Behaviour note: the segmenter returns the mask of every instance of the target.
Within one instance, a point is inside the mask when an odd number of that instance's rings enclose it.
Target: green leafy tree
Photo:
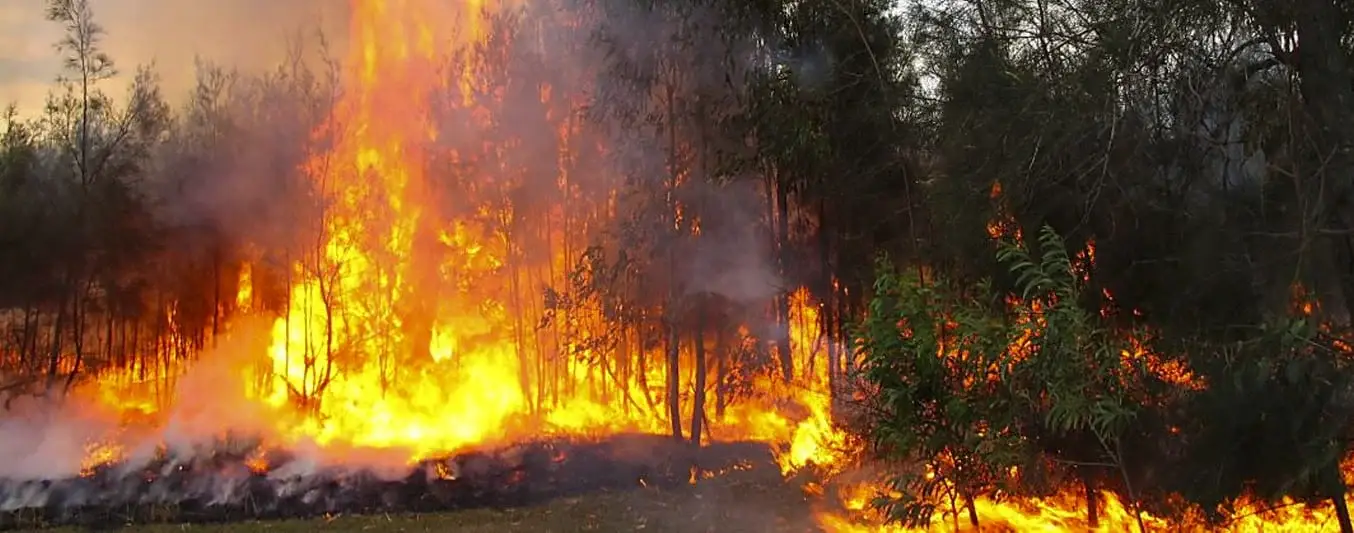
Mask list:
[[[1080,303],[1082,286],[1062,238],[1046,225],[1038,236],[1037,247],[1006,242],[997,256],[1014,272],[1023,302],[1039,304],[1037,313],[1025,305],[1019,309],[1032,329],[1028,344],[1022,347],[1002,379],[1008,381],[1026,424],[1025,433],[1058,463],[1087,471],[1107,469],[1119,478],[1132,506],[1137,506],[1138,492],[1132,481],[1126,444],[1137,418],[1144,409],[1141,395],[1134,394],[1148,373],[1141,360],[1123,358],[1128,346]],[[1088,515],[1095,517],[1095,501],[1089,501]],[[1095,494],[1088,479],[1087,495]],[[1139,512],[1139,527],[1146,530]]]
[[[909,466],[892,482],[900,498],[883,498],[877,502],[893,519],[910,526],[928,526],[938,509],[952,517],[958,530],[960,506],[966,511],[970,525],[979,526],[974,499],[999,495],[1011,468],[1022,463],[1024,445],[1014,429],[1008,394],[997,370],[1007,362],[1012,331],[1000,317],[992,314],[983,298],[991,293],[985,285],[964,293],[938,280],[925,280],[915,273],[902,273],[881,261],[868,314],[856,333],[864,353],[863,376],[879,390],[872,407],[876,422],[869,428],[875,447],[887,458]]]

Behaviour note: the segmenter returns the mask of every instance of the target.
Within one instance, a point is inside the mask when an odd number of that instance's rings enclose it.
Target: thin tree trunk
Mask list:
[[[102,358],[105,364],[121,362],[114,355],[115,319],[114,313],[110,310],[106,312],[105,328],[103,340],[104,347]]]
[[[514,309],[514,321],[513,328],[515,350],[519,369],[518,374],[518,385],[522,395],[526,398],[528,410],[535,413],[539,408],[541,396],[533,393],[530,376],[532,365],[530,355],[528,354],[524,335],[526,327],[523,319],[524,305],[521,295],[521,261],[514,249],[511,239],[511,235],[517,232],[509,230],[508,239],[508,246],[510,286],[511,296]]]
[[[666,327],[667,331],[666,339],[667,367],[666,391],[669,415],[671,423],[672,435],[675,439],[682,440],[683,434],[681,425],[680,386],[679,359],[680,352],[678,330],[675,318],[670,318]]]
[[[632,350],[630,345],[631,337],[631,331],[623,317],[618,329],[619,341],[616,357],[618,358],[618,379],[621,389],[623,408],[626,415],[630,415],[630,406],[633,400],[630,393],[630,381]]]
[[[829,305],[824,305],[820,307],[819,319],[820,335],[826,338],[828,388],[831,400],[835,401],[835,392],[837,388],[839,357],[835,342],[830,341],[836,337],[833,331],[833,324],[835,316],[835,307],[833,303],[836,297],[836,284],[834,283],[831,256],[831,238],[829,232],[825,228],[827,217],[826,198],[820,198],[818,205],[818,224],[820,263],[822,294],[827,295]]]
[[[23,347],[24,368],[34,368],[30,365],[41,365],[41,357],[39,353],[38,340],[40,336],[42,312],[35,305],[31,304],[26,307],[25,314],[25,319]]]
[[[708,302],[702,301],[699,306],[697,324],[694,330],[694,393],[692,410],[691,439],[692,444],[700,445],[703,429],[702,422],[705,416],[706,384],[706,374],[707,370],[704,332],[707,317],[705,306]]]
[[[950,515],[955,533],[961,531],[960,514],[958,504],[958,497],[952,489],[949,494],[948,499],[950,506]]]
[[[53,323],[49,351],[49,362],[47,372],[47,389],[50,390],[55,385],[60,370],[59,366],[61,354],[62,343],[62,339],[64,332],[64,323],[66,315],[66,307],[69,299],[63,296],[60,300],[58,307],[57,314]]]
[[[1088,527],[1094,529],[1099,527],[1099,509],[1098,496],[1093,483],[1089,475],[1083,473],[1082,478],[1087,508],[1087,519]]]
[[[726,380],[728,352],[727,332],[728,328],[721,324],[716,324],[716,382],[715,388],[716,400],[716,416],[718,420],[722,420],[725,414],[726,404]]]
[[[651,391],[648,379],[649,363],[650,363],[647,350],[649,338],[642,327],[638,332],[640,346],[636,354],[637,360],[637,367],[636,378],[645,397],[646,405],[650,412],[656,412],[658,408],[657,403]]]
[[[666,329],[667,373],[667,398],[673,438],[682,440],[680,397],[680,337],[678,332],[680,312],[676,275],[676,240],[680,238],[680,232],[675,228],[677,203],[675,196],[679,178],[677,155],[677,143],[675,109],[675,88],[670,82],[666,87],[667,120],[669,145],[668,149],[669,181],[664,196],[668,199],[665,206],[666,217],[670,217],[671,222],[664,231],[669,237],[666,250],[668,273],[668,292],[663,311]]]
[[[777,252],[780,279],[792,279],[789,270],[789,217],[788,194],[784,187],[778,186],[776,190],[776,204],[777,212],[776,225],[778,229]],[[788,327],[777,328],[776,343],[780,360],[783,379],[787,382],[793,381],[794,377],[793,349]],[[787,292],[783,290],[776,297],[775,302],[776,324],[784,326],[789,326],[789,300]]]
[[[222,310],[222,257],[221,244],[218,237],[214,236],[214,241],[212,258],[213,264],[212,270],[213,282],[213,295],[211,331],[212,343],[214,347],[219,341],[221,316]]]
[[[1354,533],[1354,524],[1351,523],[1351,518],[1344,493],[1332,498],[1332,502],[1335,508],[1341,533]]]
[[[87,320],[86,312],[89,296],[93,282],[92,278],[81,282],[81,289],[75,296],[72,303],[74,314],[72,318],[73,334],[73,352],[74,358],[71,370],[66,379],[63,389],[63,394],[68,392],[73,385],[79,372],[80,372],[86,355],[84,350],[86,333],[85,328]]]

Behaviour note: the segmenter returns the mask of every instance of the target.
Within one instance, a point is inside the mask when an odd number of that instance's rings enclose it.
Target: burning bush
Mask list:
[[[994,306],[1004,296],[987,285],[961,288],[943,279],[924,279],[881,263],[869,316],[859,331],[866,378],[876,387],[869,432],[881,457],[903,466],[876,505],[905,526],[926,526],[939,514],[980,527],[979,504],[1011,497],[1052,497],[1071,483],[1081,484],[1085,523],[1094,528],[1102,526],[1107,501],[1140,529],[1167,519],[1176,523],[1198,521],[1242,527],[1256,510],[1292,502],[1332,503],[1342,527],[1348,527],[1342,460],[1348,456],[1348,397],[1354,377],[1350,354],[1302,319],[1290,320],[1239,343],[1219,346],[1200,341],[1174,358],[1148,353],[1144,343],[1083,306],[1080,270],[1058,235],[1046,228],[1032,253],[1020,242],[1002,245],[1000,256],[1018,281],[1019,298]]]

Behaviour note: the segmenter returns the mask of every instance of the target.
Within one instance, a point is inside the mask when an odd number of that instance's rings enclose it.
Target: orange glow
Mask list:
[[[244,263],[239,274],[238,287],[236,299],[237,312],[249,314],[253,309],[253,290],[252,267],[249,263]]]
[[[1009,238],[1015,242],[1021,242],[1023,238],[1020,227],[1017,222],[1009,213],[1001,183],[998,181],[993,183],[989,193],[989,198],[993,204],[996,215],[987,222],[986,229],[989,237],[993,239]]]

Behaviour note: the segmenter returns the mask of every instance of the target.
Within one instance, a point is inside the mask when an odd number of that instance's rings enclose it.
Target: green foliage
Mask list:
[[[879,388],[875,406],[879,419],[871,429],[874,445],[888,457],[920,465],[900,475],[893,483],[902,497],[878,502],[893,519],[915,526],[928,524],[941,501],[964,502],[999,491],[1009,468],[1018,464],[1022,456],[1021,442],[1011,431],[1009,403],[1000,382],[995,380],[997,369],[1004,364],[1012,332],[981,298],[989,291],[983,286],[967,294],[914,273],[900,273],[881,259],[867,318],[856,331],[865,357],[864,377]]]
[[[865,360],[864,377],[878,389],[876,420],[870,429],[878,450],[905,469],[894,483],[902,498],[878,502],[895,519],[911,525],[926,525],[944,500],[967,502],[974,498],[1022,490],[1009,475],[1011,467],[1033,464],[1033,454],[1042,452],[1067,465],[1093,463],[1113,468],[1116,474],[1128,471],[1122,443],[1142,407],[1132,392],[1142,369],[1125,363],[1121,354],[1126,347],[1095,315],[1079,306],[1081,283],[1062,238],[1046,226],[1034,251],[1018,243],[1003,243],[998,257],[1013,271],[1023,303],[1006,313],[994,311],[991,300],[1001,297],[986,283],[962,290],[947,282],[898,271],[881,259],[868,315],[856,332]]]
[[[1017,281],[1017,286],[1024,301],[1041,303],[1037,318],[1027,306],[1018,310],[1028,324],[1042,318],[1043,324],[1031,338],[1027,355],[1021,358],[1005,378],[1013,381],[1016,393],[1027,409],[1042,416],[1043,425],[1056,437],[1088,430],[1104,447],[1114,446],[1135,415],[1137,408],[1129,397],[1129,387],[1142,369],[1126,365],[1121,355],[1125,348],[1095,316],[1080,305],[1081,283],[1076,274],[1062,238],[1046,225],[1039,235],[1037,257],[1018,244],[1005,243],[997,257],[1009,266]]]

